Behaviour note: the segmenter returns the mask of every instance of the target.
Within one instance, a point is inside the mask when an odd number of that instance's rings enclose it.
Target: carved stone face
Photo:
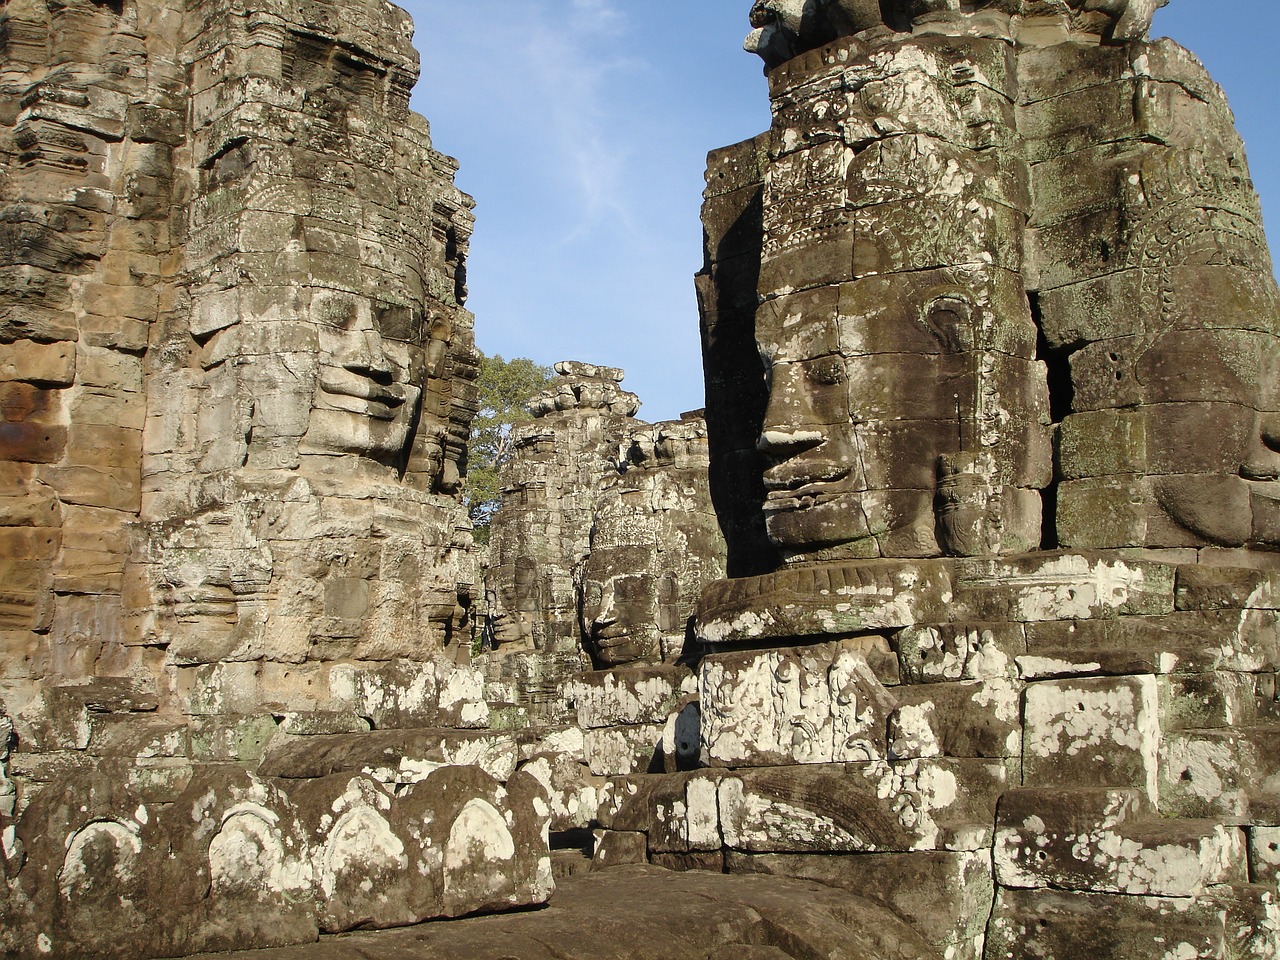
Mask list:
[[[496,593],[491,592],[488,597],[489,608],[488,621],[492,634],[492,640],[496,647],[522,648],[532,647],[533,639],[532,623],[528,614],[504,604]]]
[[[769,400],[758,448],[770,461],[764,474],[766,526],[771,540],[794,559],[817,553],[848,558],[936,555],[948,546],[938,542],[937,497],[939,472],[948,458],[992,444],[991,430],[1000,430],[999,443],[1025,454],[1034,387],[1025,381],[1027,363],[981,350],[980,329],[991,317],[983,287],[965,288],[963,271],[935,271],[853,281],[834,291],[785,296],[758,312],[757,336],[769,378]],[[979,471],[982,484],[994,490],[1015,480],[1007,464],[990,460]]]
[[[591,552],[584,564],[581,580],[581,622],[588,649],[598,666],[606,667],[659,658],[659,592],[656,571],[658,558],[656,522],[647,511],[629,510],[620,498],[607,503],[597,514]]]
[[[871,537],[871,522],[860,505],[867,487],[864,462],[860,456],[847,364],[839,349],[839,326],[835,316],[788,312],[780,324],[756,331],[768,374],[770,397],[758,448],[773,461],[764,474],[766,523],[771,541],[787,549],[821,546]]]
[[[387,315],[376,317],[369,301],[340,294],[317,294],[311,315],[318,328],[320,355],[316,389],[308,429],[299,446],[302,454],[357,454],[388,464],[401,456],[417,415],[428,362],[429,344],[420,325],[404,318]]]

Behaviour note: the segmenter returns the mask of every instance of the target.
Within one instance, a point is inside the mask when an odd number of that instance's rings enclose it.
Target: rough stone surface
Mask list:
[[[564,723],[574,711],[567,681],[590,665],[603,669],[677,661],[686,650],[692,614],[704,585],[725,575],[724,544],[708,494],[706,428],[700,412],[651,426],[634,418],[640,400],[620,387],[623,371],[576,362],[558,363],[559,380],[528,404],[535,419],[513,429],[512,458],[503,468],[503,500],[491,526],[490,564],[486,577],[487,637],[491,645],[490,676],[496,688],[537,719]]]
[[[153,957],[263,947],[262,957],[855,957],[867,960],[1276,960],[1280,958],[1279,411],[1280,301],[1243,152],[1221,93],[1188,53],[1145,35],[1160,0],[756,0],[747,47],[766,61],[773,118],[769,132],[709,157],[699,293],[707,389],[706,415],[646,425],[617,368],[566,361],[515,437],[485,583],[486,662],[469,664],[476,572],[460,491],[475,372],[465,279],[471,204],[407,102],[418,69],[405,14],[384,3],[10,1],[0,23],[0,583],[0,952],[18,957]],[[420,921],[546,905],[556,878],[569,878],[547,910],[445,924]]]
[[[449,956],[491,960],[520,956],[521,960],[601,960],[644,957],[648,960],[684,960],[691,957],[758,957],[762,960],[824,956],[839,960],[932,960],[939,954],[890,911],[816,882],[777,877],[732,877],[704,872],[673,873],[650,866],[628,866],[577,876],[565,882],[549,909],[531,913],[426,925],[409,930],[364,933],[290,949],[218,955],[225,960],[337,960],[357,955],[386,960]]]
[[[705,262],[699,277],[712,494],[728,543],[729,577],[704,588],[695,627],[710,653],[698,664],[703,763],[732,768],[664,784],[636,776],[609,786],[599,815],[627,831],[648,828],[650,857],[681,842],[702,857],[720,848],[726,870],[811,876],[885,904],[952,957],[1229,959],[1280,955],[1275,893],[1278,800],[1274,519],[1278,469],[1272,370],[1280,353],[1280,300],[1241,143],[1221,92],[1192,57],[1170,41],[1145,38],[1159,0],[961,3],[928,0],[757,0],[747,47],[764,59],[774,120],[768,133],[710,154],[703,210]],[[831,757],[835,669],[839,649],[867,650],[855,697],[867,759]],[[891,670],[868,651],[888,649]],[[972,875],[960,863],[994,865]]]

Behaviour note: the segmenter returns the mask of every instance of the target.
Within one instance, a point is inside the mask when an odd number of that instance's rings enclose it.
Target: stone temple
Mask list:
[[[0,954],[17,958],[241,958],[1052,960],[1280,960],[1280,298],[1242,145],[1222,93],[1189,52],[1148,35],[1158,0],[758,0],[742,13],[769,80],[771,130],[709,154],[699,292],[707,407],[671,422],[644,423],[618,369],[567,360],[516,431],[489,547],[477,548],[462,502],[477,365],[465,274],[473,206],[407,101],[419,68],[407,15],[382,0],[9,0],[0,7]]]

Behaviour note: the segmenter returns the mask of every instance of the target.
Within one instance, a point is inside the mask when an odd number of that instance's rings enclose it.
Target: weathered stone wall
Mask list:
[[[489,732],[482,676],[467,665],[474,558],[459,482],[475,399],[472,318],[463,305],[472,201],[452,186],[456,163],[432,149],[427,122],[407,109],[418,70],[407,14],[385,3],[10,2],[0,12],[0,258],[1,534],[0,665],[0,953],[69,956],[150,956],[300,941],[330,931],[543,902],[551,891],[546,787],[517,769],[544,745]]]
[[[730,555],[774,572],[711,584],[698,607],[698,636],[714,650],[699,663],[698,770],[674,776],[629,776],[605,788],[600,818],[613,859],[815,878],[886,905],[950,958],[1280,956],[1271,834],[1276,814],[1276,671],[1271,380],[1280,322],[1275,283],[1240,142],[1220,91],[1176,44],[1142,39],[1157,3],[861,3],[761,0],[748,43],[767,63],[775,120],[769,135],[711,154],[704,214],[708,252],[700,283],[716,503],[730,506]],[[762,481],[749,505],[734,504],[726,480],[748,475],[754,457]]]

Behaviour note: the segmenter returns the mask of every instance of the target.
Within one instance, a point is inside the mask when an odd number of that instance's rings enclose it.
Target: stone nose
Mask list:
[[[1280,414],[1272,413],[1259,413],[1256,423],[1255,438],[1241,471],[1242,475],[1250,479],[1261,480],[1273,480],[1280,479]]]
[[[807,391],[804,372],[800,363],[788,362],[774,362],[771,370],[769,399],[757,447],[757,451],[776,458],[784,458],[806,449],[820,445],[827,436],[814,413],[812,399]]]
[[[362,329],[350,334],[338,359],[346,370],[368,377],[383,386],[392,383],[394,369],[385,352],[382,339],[375,329]]]

